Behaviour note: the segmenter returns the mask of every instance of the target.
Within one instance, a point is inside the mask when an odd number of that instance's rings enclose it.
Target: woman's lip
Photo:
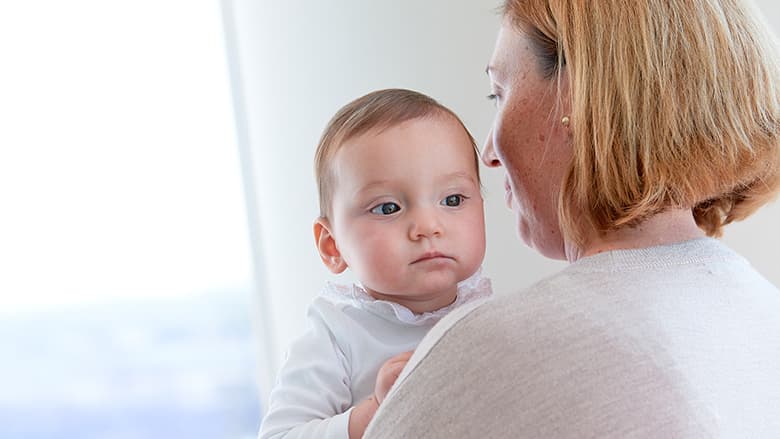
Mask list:
[[[504,182],[505,192],[505,203],[508,209],[512,210],[512,201],[513,197],[511,188],[508,177],[507,179],[506,177]]]

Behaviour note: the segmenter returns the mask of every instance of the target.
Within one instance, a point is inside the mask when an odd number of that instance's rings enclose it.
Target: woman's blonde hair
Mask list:
[[[559,193],[559,214],[563,233],[581,245],[590,230],[600,232],[633,226],[660,211],[673,207],[692,208],[697,224],[710,236],[720,236],[724,225],[748,216],[776,195],[780,186],[780,151],[778,135],[780,112],[780,78],[776,42],[748,3],[736,0],[646,0],[640,1],[506,0],[502,12],[518,30],[531,38],[542,69],[554,81],[567,81],[571,91],[570,127],[572,134],[573,158]]]
[[[475,140],[458,116],[451,110],[429,96],[412,90],[402,89],[384,89],[369,93],[350,102],[337,111],[325,127],[316,150],[314,164],[319,196],[320,212],[321,217],[328,218],[331,212],[331,198],[335,183],[330,166],[333,157],[343,144],[355,137],[373,130],[382,130],[391,128],[409,120],[428,117],[451,117],[463,128],[474,150],[475,171],[479,180],[479,158]]]

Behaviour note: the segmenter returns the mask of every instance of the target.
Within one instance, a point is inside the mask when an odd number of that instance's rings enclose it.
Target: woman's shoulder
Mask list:
[[[478,306],[465,308],[455,312],[433,328],[422,344],[418,360],[436,350],[446,356],[463,351],[478,352],[485,349],[498,349],[515,352],[520,357],[545,359],[544,352],[569,351],[579,345],[583,352],[596,346],[628,347],[651,343],[653,338],[664,339],[675,328],[697,328],[703,321],[717,324],[721,310],[731,303],[762,304],[733,317],[748,321],[761,308],[779,309],[778,290],[757,273],[744,259],[717,241],[706,239],[669,246],[603,254],[572,264],[559,272],[515,293],[497,295]]]

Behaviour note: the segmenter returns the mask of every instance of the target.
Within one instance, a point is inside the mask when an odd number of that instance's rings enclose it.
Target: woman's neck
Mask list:
[[[595,234],[588,239],[588,243],[582,248],[576,248],[570,245],[566,245],[566,256],[571,263],[581,258],[612,250],[644,248],[673,243],[704,237],[704,233],[696,224],[691,211],[687,209],[672,209],[657,214],[647,219],[634,227],[624,228],[599,235]]]

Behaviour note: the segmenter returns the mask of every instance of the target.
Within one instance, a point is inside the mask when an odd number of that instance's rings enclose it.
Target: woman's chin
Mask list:
[[[533,241],[531,238],[531,232],[527,222],[525,222],[519,212],[515,211],[517,226],[517,235],[522,242],[529,247],[535,248]]]
[[[526,221],[525,222],[521,216],[517,216],[517,234],[520,239],[525,245],[534,250],[546,258],[558,260],[565,259],[566,257],[564,246],[560,233],[551,233],[543,235],[534,234],[532,229]]]

